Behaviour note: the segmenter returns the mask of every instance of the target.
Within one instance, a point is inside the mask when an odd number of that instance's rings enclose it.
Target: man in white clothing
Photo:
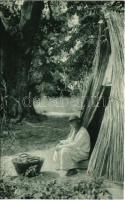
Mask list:
[[[74,117],[70,117],[69,122],[70,122],[71,130],[69,135],[67,139],[65,140],[60,141],[60,142],[56,147],[56,149],[54,153],[54,159],[59,165],[59,169],[61,170],[65,170],[67,171],[66,175],[68,176],[73,175],[77,173],[77,163],[82,160],[86,160],[89,158],[90,146],[90,137],[86,129],[82,126],[81,127],[80,118],[76,116],[72,116]]]

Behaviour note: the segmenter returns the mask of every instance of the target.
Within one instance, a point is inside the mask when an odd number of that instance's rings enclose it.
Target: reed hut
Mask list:
[[[96,176],[104,176],[105,178],[114,182],[123,182],[123,137],[124,129],[123,125],[124,119],[124,107],[123,102],[124,98],[123,93],[123,87],[124,65],[123,61],[124,57],[123,52],[124,39],[123,36],[124,30],[123,17],[123,13],[112,11],[108,12],[104,13],[105,19],[104,21],[100,23],[99,35],[97,45],[95,56],[93,63],[93,71],[91,79],[87,90],[85,96],[83,103],[83,108],[81,112],[81,117],[83,125],[87,128],[91,138],[91,146],[92,146],[88,168],[88,174]]]

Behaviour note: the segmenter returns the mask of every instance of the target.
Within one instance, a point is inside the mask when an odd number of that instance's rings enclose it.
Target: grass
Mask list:
[[[69,129],[68,118],[64,117],[65,118],[49,117],[40,122],[33,123],[25,121],[21,122],[20,124],[14,125],[10,127],[10,131],[4,131],[4,135],[1,139],[1,145],[2,155],[11,155],[22,152],[36,150],[40,150],[53,146],[59,142],[59,140],[66,138],[67,134],[69,133]]]

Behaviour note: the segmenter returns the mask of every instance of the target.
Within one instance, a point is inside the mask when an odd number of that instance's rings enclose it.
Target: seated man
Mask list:
[[[90,137],[87,131],[80,123],[80,118],[76,116],[72,116],[74,117],[70,117],[69,122],[70,122],[71,130],[69,135],[67,139],[65,140],[60,141],[60,142],[56,147],[56,149],[54,155],[54,159],[59,165],[59,169],[61,170],[65,170],[67,171],[66,175],[68,176],[76,174],[77,172],[76,166],[77,162],[78,162],[82,160],[86,160],[89,158],[90,146]]]

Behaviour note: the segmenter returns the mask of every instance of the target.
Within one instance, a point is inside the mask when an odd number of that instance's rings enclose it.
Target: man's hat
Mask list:
[[[69,118],[69,122],[76,120],[80,120],[81,119],[77,116],[72,116]]]

